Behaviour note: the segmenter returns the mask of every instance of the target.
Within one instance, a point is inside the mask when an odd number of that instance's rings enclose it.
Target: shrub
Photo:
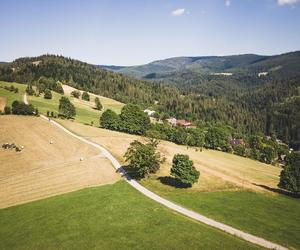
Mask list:
[[[71,92],[71,95],[76,98],[79,98],[81,94],[80,91],[75,90]]]
[[[89,101],[90,101],[90,97],[88,93],[87,92],[83,92],[82,95],[82,100]]]
[[[189,155],[177,154],[173,157],[171,172],[170,174],[175,177],[176,180],[181,182],[182,183],[190,186],[198,181],[200,174],[200,172],[196,170],[193,164],[193,161],[189,159]]]
[[[4,109],[4,113],[7,114],[11,114],[11,107],[9,106],[5,106]]]
[[[44,94],[44,98],[47,99],[52,99],[52,94],[50,90],[49,89],[45,89]]]
[[[33,89],[32,84],[28,84],[26,88],[26,93],[31,96],[35,94],[35,91]]]
[[[246,154],[246,147],[243,145],[241,144],[234,147],[234,153],[237,155],[241,156],[245,156]]]
[[[97,97],[96,96],[95,101],[96,109],[99,110],[101,110],[103,107],[101,103],[99,98]]]

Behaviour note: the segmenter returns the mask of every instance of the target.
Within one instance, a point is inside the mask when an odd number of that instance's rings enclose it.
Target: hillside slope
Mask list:
[[[116,173],[108,160],[99,156],[99,152],[95,149],[69,136],[46,121],[40,118],[34,117],[12,116],[0,116],[0,139],[1,145],[4,143],[14,143],[18,146],[24,146],[23,152],[17,152],[13,149],[6,149],[0,148],[0,157],[1,161],[0,168],[1,175],[0,180],[0,208],[22,203],[80,189],[85,187],[111,183],[117,181],[120,177]],[[81,157],[84,161],[79,161]]]

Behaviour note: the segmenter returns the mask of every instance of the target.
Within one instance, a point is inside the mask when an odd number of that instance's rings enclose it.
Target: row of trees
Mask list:
[[[81,94],[81,92],[77,90],[75,90],[71,92],[71,95],[76,98],[79,99],[80,97],[81,96],[82,100],[89,101],[90,101],[90,96],[87,92],[83,92],[82,95]],[[103,107],[100,101],[99,97],[95,97],[95,109],[100,110],[102,110]]]
[[[133,175],[137,178],[144,178],[156,173],[160,169],[160,165],[165,162],[166,158],[162,156],[160,152],[157,152],[158,141],[155,139],[148,139],[148,143],[143,143],[136,140],[131,143],[124,156],[128,163],[128,167]],[[172,163],[172,167],[170,173],[170,175],[174,177],[177,182],[187,187],[192,185],[198,181],[200,173],[194,166],[193,161],[189,160],[189,156],[180,154],[176,154],[173,158]]]
[[[18,91],[19,91],[17,87],[15,87],[12,85],[10,86],[6,86],[2,87],[6,90],[7,90],[11,92],[18,93]]]
[[[244,157],[248,157],[269,164],[274,163],[276,159],[282,155],[286,155],[290,152],[288,146],[282,143],[278,143],[275,136],[270,138],[263,136],[254,135],[246,137],[243,141],[246,142],[235,146],[230,144],[230,140],[233,138],[241,138],[241,135],[235,133],[235,131],[232,127],[219,125],[212,125],[205,127],[193,129],[187,129],[178,126],[174,127],[166,123],[161,124],[157,123],[151,124],[150,120],[140,107],[136,105],[128,104],[123,107],[120,115],[117,115],[113,110],[106,110],[102,115],[100,119],[100,125],[104,128],[125,132],[133,134],[146,135],[147,137],[170,141],[182,145],[193,146],[202,148],[203,147],[227,152],[231,152]]]

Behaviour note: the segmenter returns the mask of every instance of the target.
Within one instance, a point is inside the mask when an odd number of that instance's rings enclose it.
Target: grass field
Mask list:
[[[254,181],[259,184],[274,187],[278,181],[279,169],[275,167],[233,155],[210,150],[206,150],[202,152],[197,152],[193,149],[180,146],[167,142],[161,142],[159,150],[167,156],[167,163],[163,165],[161,170],[154,176],[140,182],[146,187],[164,197],[184,206],[235,227],[284,245],[295,248],[300,248],[300,226],[299,222],[300,210],[300,200],[269,192],[250,183]],[[102,129],[89,127],[76,123],[72,123],[65,121],[60,121],[67,127],[73,131],[90,139],[106,147],[122,162],[124,162],[123,155],[129,143],[135,139],[143,140],[140,137]],[[188,153],[194,161],[196,166],[201,172],[199,182],[190,189],[182,189],[163,184],[159,178],[168,176],[171,163],[170,161],[173,153]],[[244,180],[238,181],[241,175]]]
[[[91,94],[91,100],[92,101],[88,102],[71,97],[70,92],[75,89],[64,84],[65,95],[69,97],[71,101],[76,107],[76,115],[75,120],[81,123],[88,124],[92,123],[96,126],[99,126],[99,119],[103,111],[107,109],[111,109],[120,114],[121,109],[124,105],[124,104],[108,98],[100,96],[98,96],[104,108],[100,111],[94,109],[94,100],[96,95]],[[43,95],[38,97],[34,96],[28,96],[28,101],[36,107],[38,108],[40,113],[45,114],[47,113],[47,111],[58,113],[59,100],[62,95],[52,91],[52,99],[48,100],[43,98]],[[6,98],[6,102],[9,106],[15,100],[23,100],[23,95],[25,91],[27,85],[23,84],[5,82],[1,81],[0,86],[10,86],[12,85],[19,88],[19,93],[13,93],[3,89],[4,88],[0,88],[0,97]]]
[[[122,180],[116,184],[82,190],[15,207],[0,210],[0,249],[257,249],[255,246],[207,226],[193,221],[174,213],[142,195]]]
[[[121,177],[115,171],[107,159],[99,156],[98,150],[68,135],[64,132],[41,118],[35,117],[16,116],[6,115],[0,117],[0,144],[7,143],[14,143],[19,146],[24,146],[24,150],[20,153],[11,150],[0,148],[0,208],[30,201],[66,192],[77,190],[84,187],[93,186],[110,183],[117,181]],[[79,161],[82,156],[84,161]],[[51,145],[50,140],[53,142]]]
[[[193,190],[180,189],[161,184],[158,180],[154,179],[140,181],[144,186],[156,193],[168,199],[216,220],[269,240],[287,246],[291,248],[300,249],[300,226],[299,222],[300,210],[300,200],[280,195],[243,190],[235,191],[203,192],[196,192]]]
[[[103,106],[103,110],[110,109],[116,112],[116,113],[120,113],[122,111],[121,110],[125,104],[109,98],[98,95],[92,94],[94,93],[89,93],[90,97],[90,101],[83,101],[85,100],[75,98],[71,96],[71,92],[78,89],[76,89],[67,85],[63,85],[64,93],[71,98],[74,103],[79,103],[89,108],[92,107],[92,108],[95,107],[95,97],[97,97],[99,98],[101,103]],[[81,93],[83,92],[81,91],[80,91]]]
[[[1,96],[4,100],[5,98],[5,104],[7,105],[11,105],[14,100],[18,100],[21,101],[22,99],[22,95],[25,91],[26,87],[26,85],[14,83],[9,83],[1,81],[0,82],[0,98]],[[3,87],[6,86],[10,86],[12,85],[19,88],[19,93],[10,92],[10,91],[4,89]],[[1,111],[1,107],[0,109]]]
[[[177,145],[173,143],[162,140],[159,146],[159,150],[167,159],[166,163],[157,174],[157,177],[164,177],[169,176],[172,159],[173,155],[179,153],[188,154],[195,164],[195,167],[201,171],[201,181],[194,186],[191,190],[200,191],[209,191],[224,190],[226,187],[231,189],[241,188],[245,188],[257,191],[265,190],[257,185],[266,185],[272,188],[276,188],[279,178],[280,168],[260,163],[260,162],[230,154],[217,151],[209,150],[197,151],[193,148],[184,146]],[[59,121],[65,126],[80,135],[87,137],[96,142],[104,146],[111,151],[118,160],[124,163],[123,155],[131,142],[136,139],[140,140],[144,138],[141,137],[122,133],[98,128],[89,127],[67,121]],[[207,185],[210,182],[211,186]]]

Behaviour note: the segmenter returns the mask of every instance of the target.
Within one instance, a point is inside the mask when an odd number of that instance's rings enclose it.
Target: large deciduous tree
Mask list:
[[[155,173],[159,170],[160,166],[166,159],[157,151],[158,141],[154,139],[149,139],[148,143],[144,144],[136,140],[131,143],[124,156],[129,165],[130,168],[133,169],[136,177],[141,178],[148,177],[151,173]]]
[[[119,116],[113,111],[109,109],[105,110],[107,111],[104,111],[100,118],[100,123],[101,127],[108,129],[117,130],[119,130],[121,121]]]
[[[72,118],[74,118],[76,115],[76,111],[75,107],[70,101],[67,97],[63,96],[62,96],[59,101],[59,113],[63,116],[69,119]]]
[[[173,157],[171,172],[171,175],[175,177],[175,179],[184,184],[190,186],[198,181],[200,174],[200,172],[196,170],[196,169],[193,164],[193,161],[189,159],[189,155],[177,154]]]

